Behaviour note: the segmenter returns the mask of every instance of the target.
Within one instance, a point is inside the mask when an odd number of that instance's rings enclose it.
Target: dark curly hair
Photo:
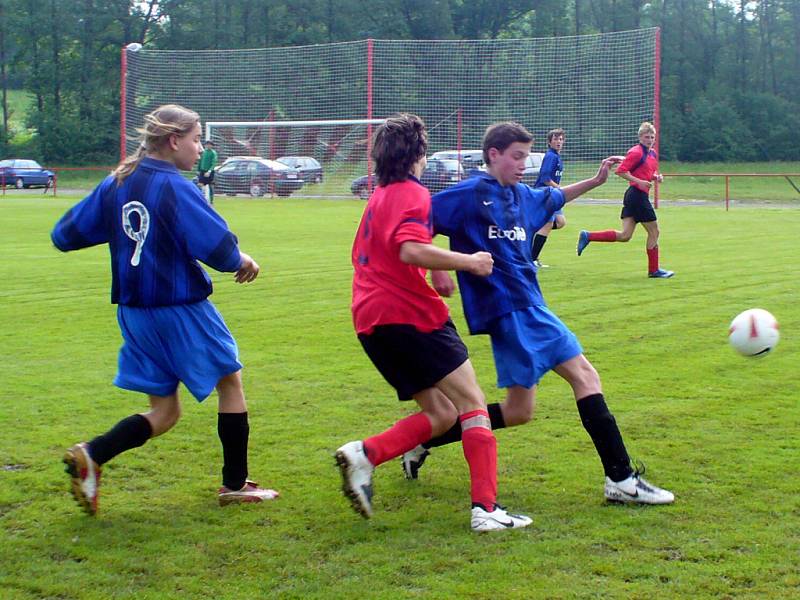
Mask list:
[[[427,151],[427,134],[423,120],[414,114],[400,113],[390,116],[384,123],[379,126],[374,135],[371,157],[375,162],[375,172],[379,186],[384,186],[407,179],[412,165],[425,155]]]

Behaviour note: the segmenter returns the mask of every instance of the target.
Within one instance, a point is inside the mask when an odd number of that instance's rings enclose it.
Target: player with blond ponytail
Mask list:
[[[179,172],[191,170],[202,151],[199,114],[177,105],[163,105],[146,116],[138,150],[124,161],[86,198],[68,211],[58,222],[50,236],[55,246],[64,252],[109,243],[112,265],[111,302],[118,305],[117,315],[124,342],[120,350],[115,386],[148,394],[150,410],[127,417],[104,434],[70,447],[63,458],[76,500],[91,516],[97,512],[101,467],[112,458],[172,429],[181,414],[177,385],[182,381],[199,402],[204,400],[216,388],[219,398],[218,432],[223,448],[222,486],[217,493],[220,504],[263,501],[277,497],[276,491],[262,488],[248,479],[247,458],[249,424],[236,342],[209,297],[212,292],[211,280],[199,261],[219,271],[235,273],[235,282],[248,284],[258,276],[259,264],[238,248],[238,240],[221,217],[204,200],[202,193]]]

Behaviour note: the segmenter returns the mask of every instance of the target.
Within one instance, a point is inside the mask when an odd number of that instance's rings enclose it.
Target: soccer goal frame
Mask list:
[[[282,123],[309,123],[369,121],[401,111],[419,115],[428,124],[430,153],[480,147],[485,127],[497,121],[519,121],[535,136],[534,152],[547,150],[546,132],[557,127],[566,130],[566,143],[562,151],[565,167],[562,183],[567,184],[592,176],[603,157],[621,154],[637,143],[637,129],[644,120],[660,126],[660,32],[656,27],[637,30],[551,38],[480,40],[366,40],[309,46],[256,49],[177,51],[127,47],[122,54],[120,155],[134,151],[143,116],[161,104],[178,103],[199,113],[203,123],[258,123],[253,126],[278,131]],[[595,198],[621,198],[627,183],[616,177],[593,193]],[[363,144],[359,148],[361,173],[370,172]]]

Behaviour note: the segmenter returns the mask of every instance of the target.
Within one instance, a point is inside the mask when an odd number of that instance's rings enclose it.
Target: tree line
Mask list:
[[[666,160],[698,161],[800,160],[800,145],[792,141],[800,123],[800,0],[314,0],[0,0],[0,76],[2,112],[0,155],[33,156],[51,164],[111,163],[117,159],[119,133],[120,49],[133,41],[153,48],[178,50],[276,47],[326,43],[366,39],[488,39],[569,36],[656,26],[661,28],[661,155]],[[29,136],[10,128],[9,90],[26,90],[34,100],[26,115],[12,115],[37,134]]]

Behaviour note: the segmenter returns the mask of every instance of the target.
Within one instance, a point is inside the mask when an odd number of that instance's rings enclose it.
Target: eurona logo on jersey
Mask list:
[[[518,226],[514,226],[513,229],[502,229],[495,225],[490,225],[488,228],[488,239],[507,239],[511,241],[526,241],[527,237],[524,228]]]

